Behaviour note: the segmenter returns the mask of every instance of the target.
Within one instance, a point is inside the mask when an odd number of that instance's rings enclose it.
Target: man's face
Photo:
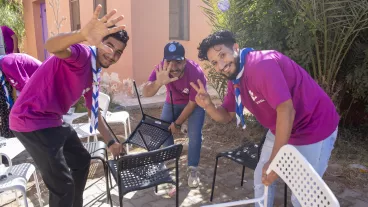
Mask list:
[[[184,60],[167,60],[168,65],[169,64],[171,63],[170,75],[174,77],[180,77],[182,75],[185,68],[186,62],[185,58]]]
[[[236,79],[237,73],[238,75],[239,61],[239,52],[238,54],[239,49],[237,44],[234,44],[233,48],[226,47],[226,46],[222,44],[223,45],[216,45],[208,50],[207,55],[209,61],[215,69],[217,73],[219,73],[227,78],[227,79],[232,80]]]
[[[98,61],[101,67],[106,68],[115,63],[119,60],[126,46],[127,45],[118,40],[112,37],[110,37],[103,41],[103,45],[104,44],[112,49],[113,53],[109,53],[103,50],[98,50],[98,55],[97,53],[98,59]]]

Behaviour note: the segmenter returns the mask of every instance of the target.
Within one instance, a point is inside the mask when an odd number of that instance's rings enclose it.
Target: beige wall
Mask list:
[[[121,24],[125,24],[130,39],[122,57],[117,63],[106,70],[105,75],[107,78],[113,74],[116,80],[114,84],[119,86],[113,86],[120,88],[124,79],[135,79],[139,85],[146,81],[153,68],[163,57],[163,51],[164,45],[169,41],[169,0],[127,0],[121,1],[111,0],[107,0],[107,13],[113,9],[117,9],[119,15],[123,14],[125,17]],[[23,0],[26,31],[25,52],[38,58],[43,61],[43,48],[42,33],[39,2],[43,0]],[[197,47],[200,41],[211,32],[211,28],[206,22],[206,18],[203,14],[199,6],[203,5],[202,1],[190,1],[190,34],[189,41],[179,41],[185,46],[187,58],[197,61]],[[69,1],[65,0],[60,0],[59,22],[63,17],[65,18],[59,32],[70,32],[71,29],[69,7]],[[82,27],[87,24],[93,13],[93,0],[80,0],[80,15]],[[51,32],[57,33],[57,29],[55,23],[55,16],[48,2],[56,0],[45,0],[47,8],[48,36],[51,37]]]

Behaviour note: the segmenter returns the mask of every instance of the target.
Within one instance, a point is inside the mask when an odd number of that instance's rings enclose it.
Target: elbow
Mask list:
[[[151,97],[152,96],[146,88],[144,87],[142,90],[142,96],[145,97]]]

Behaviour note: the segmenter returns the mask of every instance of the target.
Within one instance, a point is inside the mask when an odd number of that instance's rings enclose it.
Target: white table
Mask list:
[[[63,118],[64,122],[71,124],[72,124],[72,123],[74,120],[79,118],[88,114],[87,112],[82,112],[84,113],[75,113],[63,115]]]
[[[0,143],[1,149],[0,147],[0,152],[6,154],[11,159],[12,159],[25,150],[25,148],[21,142],[16,138],[6,138],[0,137]],[[1,144],[5,143],[6,145],[4,146]]]

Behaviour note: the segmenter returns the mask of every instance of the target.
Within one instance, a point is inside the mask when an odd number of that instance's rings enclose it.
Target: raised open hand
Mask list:
[[[197,94],[195,98],[196,104],[205,109],[206,108],[212,104],[213,104],[211,100],[210,96],[206,90],[202,82],[198,79],[197,81],[198,85],[192,82],[190,84],[197,92]]]
[[[100,19],[98,19],[100,13],[102,8],[103,7],[99,4],[96,8],[93,15],[92,19],[88,22],[86,26],[81,29],[81,33],[85,39],[85,40],[89,42],[89,44],[94,45],[99,48],[107,52],[111,53],[113,52],[111,48],[107,46],[102,43],[102,39],[109,34],[117,32],[125,28],[125,25],[120,26],[114,26],[117,23],[125,18],[122,15],[114,19],[108,20],[118,11],[114,9],[114,10],[111,11],[103,17]],[[110,28],[108,28],[112,26],[113,26],[115,27]]]
[[[171,82],[178,80],[178,77],[170,78],[169,74],[172,66],[172,64],[170,61],[169,65],[166,60],[164,60],[164,64],[159,64],[157,68],[155,69],[156,71],[156,82],[157,80],[160,85],[165,85]]]

